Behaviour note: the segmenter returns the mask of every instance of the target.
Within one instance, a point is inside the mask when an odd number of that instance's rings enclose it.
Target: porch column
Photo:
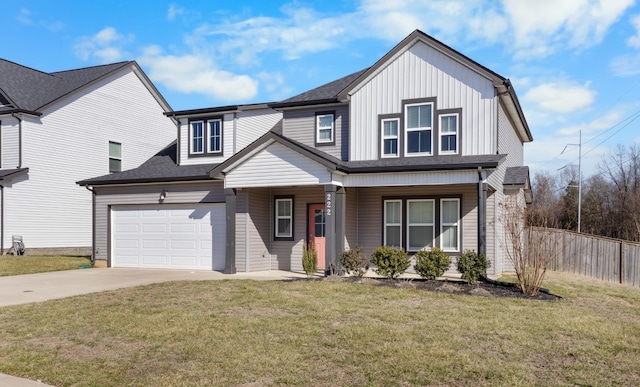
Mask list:
[[[478,183],[478,253],[482,254],[486,257],[487,252],[486,243],[487,236],[486,223],[487,199],[487,183],[480,179]]]
[[[339,258],[340,255],[344,249],[345,240],[346,222],[346,189],[343,187],[336,187],[335,204],[335,237],[334,241],[335,249],[335,265],[337,274],[342,274],[342,269]]]
[[[236,218],[237,198],[235,189],[225,189],[226,219],[226,232],[225,261],[225,265],[224,274],[235,274],[236,272],[235,242],[236,232]]]
[[[346,191],[344,187],[340,187],[333,185],[325,185],[325,274],[341,274],[341,266],[339,260],[339,255],[344,249],[344,239],[346,216]]]

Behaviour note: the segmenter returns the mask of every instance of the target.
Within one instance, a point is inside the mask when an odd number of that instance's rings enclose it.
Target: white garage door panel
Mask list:
[[[160,205],[133,207],[112,207],[112,267],[163,268],[207,270],[223,270],[225,265],[225,204],[211,204],[209,205]]]

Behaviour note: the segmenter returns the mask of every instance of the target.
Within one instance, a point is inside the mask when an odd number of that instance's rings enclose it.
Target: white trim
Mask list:
[[[425,249],[428,250],[433,248],[435,239],[435,199],[407,199],[406,213],[407,223],[406,221],[407,235],[407,241],[406,251],[416,251]],[[431,222],[423,223],[410,223],[410,204],[418,202],[431,202],[431,213],[432,215]],[[432,245],[420,246],[411,246],[410,239],[410,229],[412,226],[419,227],[431,227],[432,233],[431,232],[430,244]]]
[[[332,113],[327,113],[325,114],[320,114],[316,115],[316,143],[333,143],[335,135],[335,115]],[[320,119],[327,116],[331,116],[331,123],[330,127],[320,125]],[[320,136],[320,130],[330,130],[331,135],[329,139],[322,139]]]
[[[401,147],[400,140],[400,118],[385,118],[381,120],[381,126],[380,124],[381,132],[380,134],[381,138],[381,144],[380,142],[381,150],[381,158],[395,158],[399,157],[400,145]],[[393,140],[394,138],[396,141],[396,154],[385,154],[385,140]],[[385,135],[385,126],[384,128],[386,122],[396,122],[396,136],[389,136]]]
[[[293,211],[294,213],[293,205],[293,198],[279,198],[275,200],[274,205],[275,217],[274,215],[275,223],[274,225],[275,229],[275,238],[289,238],[293,236]],[[290,208],[290,215],[280,215],[278,212],[278,206],[279,202],[289,202]],[[281,234],[279,229],[279,225],[278,221],[281,219],[289,219],[289,232],[286,234]]]
[[[403,218],[403,201],[399,199],[394,199],[392,200],[384,200],[383,205],[383,244],[388,246],[387,241],[387,227],[390,226],[399,228],[400,234],[399,236],[400,246],[396,246],[402,248],[403,242],[402,220]],[[387,203],[400,203],[400,223],[387,223]]]
[[[189,139],[188,137],[189,145],[189,154],[204,154],[205,144],[205,137],[206,130],[204,121],[200,120],[201,121],[192,121],[188,123],[189,127]],[[202,143],[201,145],[202,149],[199,151],[194,151],[194,124],[201,124],[201,134],[200,138]]]
[[[460,150],[459,148],[460,130],[460,115],[457,113],[448,113],[444,114],[440,114],[439,117],[438,135],[439,137],[439,154],[443,155],[448,154],[458,154]],[[455,132],[450,132],[442,133],[442,119],[447,117],[456,117],[456,123]],[[444,151],[442,148],[443,143],[442,138],[445,136],[450,136],[455,134],[455,151]]]
[[[460,252],[460,198],[441,198],[440,201],[440,247],[443,251],[448,252]],[[446,201],[453,202],[457,203],[456,209],[458,214],[456,222],[450,223],[445,224],[443,220],[443,203]],[[456,226],[456,242],[457,248],[444,248],[443,238],[444,228],[446,226]]]
[[[434,114],[435,106],[434,102],[422,102],[420,103],[406,104],[404,108],[404,157],[413,157],[420,156],[433,155],[433,147],[434,125]],[[427,106],[425,105],[430,105],[431,127],[421,127],[409,128],[408,126],[409,122],[408,117],[408,109],[411,107]],[[409,132],[419,132],[422,131],[429,131],[430,135],[430,152],[408,152],[409,136]]]

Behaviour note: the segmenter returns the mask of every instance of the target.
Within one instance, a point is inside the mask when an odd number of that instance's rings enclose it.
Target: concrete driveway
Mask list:
[[[280,280],[304,277],[304,274],[284,271],[271,271],[244,273],[229,275],[211,271],[167,270],[133,269],[115,268],[94,268],[88,269],[33,274],[5,277],[0,277],[0,307],[5,306],[23,304],[111,290],[163,282],[185,280],[212,280],[235,279],[273,280]]]

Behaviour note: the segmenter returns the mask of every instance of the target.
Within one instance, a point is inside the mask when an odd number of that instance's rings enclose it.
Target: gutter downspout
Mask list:
[[[486,258],[486,239],[487,235],[486,224],[486,213],[487,191],[487,183],[484,182],[482,167],[478,165],[478,175],[479,179],[478,184],[478,254],[483,254]]]
[[[17,113],[12,113],[11,115],[18,120],[19,125],[18,126],[18,134],[19,140],[18,149],[19,153],[18,158],[19,156],[17,169],[20,169],[22,166],[22,119],[15,114]]]
[[[85,186],[85,188],[91,192],[92,192],[92,244],[91,249],[92,247],[91,260],[91,265],[94,266],[95,264],[95,256],[96,236],[95,232],[96,226],[96,212],[95,214],[96,206],[96,194],[93,188],[88,187],[90,186]]]

